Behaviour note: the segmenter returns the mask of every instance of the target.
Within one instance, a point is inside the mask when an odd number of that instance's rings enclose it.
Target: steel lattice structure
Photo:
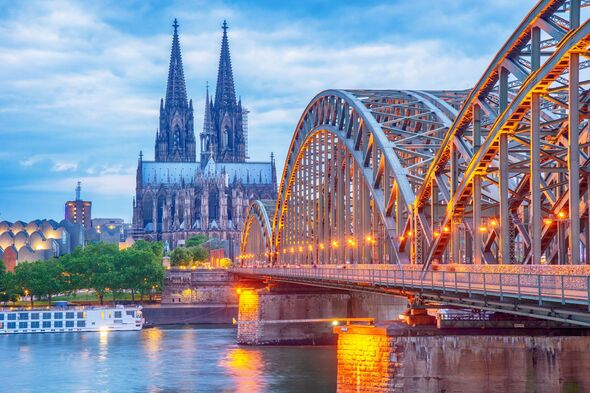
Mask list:
[[[475,87],[469,91],[360,91],[327,90],[317,95],[306,108],[296,128],[288,153],[272,223],[259,213],[251,217],[260,224],[245,226],[242,247],[243,258],[283,263],[416,263],[427,267],[433,263],[571,264],[590,263],[590,194],[588,187],[590,172],[590,135],[588,131],[589,106],[590,26],[587,16],[589,1],[542,0],[534,7],[496,55]],[[253,227],[272,228],[271,241],[262,247],[248,245]]]

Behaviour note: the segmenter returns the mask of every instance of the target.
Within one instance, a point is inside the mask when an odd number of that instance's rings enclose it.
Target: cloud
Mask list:
[[[62,162],[55,162],[53,166],[52,170],[56,172],[74,171],[78,168],[78,164],[76,163]]]
[[[196,134],[201,131],[205,80],[213,86],[216,79],[221,21],[228,17],[230,24],[230,46],[237,92],[249,111],[249,154],[255,160],[266,160],[274,149],[280,172],[286,150],[297,122],[310,99],[322,90],[330,88],[410,89],[466,89],[475,83],[495,52],[533,4],[503,0],[480,4],[471,0],[417,1],[315,2],[312,7],[308,2],[254,2],[237,1],[225,4],[170,2],[89,2],[58,0],[50,2],[35,0],[0,7],[0,135],[7,144],[10,155],[0,152],[0,158],[14,165],[18,172],[2,171],[0,181],[11,186],[3,200],[12,199],[14,215],[25,214],[27,208],[18,204],[20,190],[70,193],[80,179],[85,190],[119,214],[133,194],[135,166],[139,150],[146,152],[146,159],[151,159],[158,120],[159,100],[165,93],[171,37],[171,20],[177,15],[180,19],[181,43],[189,98],[194,100]]]

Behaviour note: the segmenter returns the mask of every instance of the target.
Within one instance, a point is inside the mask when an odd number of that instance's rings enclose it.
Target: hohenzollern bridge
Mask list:
[[[242,237],[240,267],[233,270],[240,275],[327,288],[344,288],[406,295],[414,302],[466,307],[590,326],[590,50],[590,0],[542,0],[533,8],[499,50],[472,90],[442,91],[406,90],[327,90],[320,93],[308,104],[295,128],[288,152],[276,203],[258,201],[251,204]]]

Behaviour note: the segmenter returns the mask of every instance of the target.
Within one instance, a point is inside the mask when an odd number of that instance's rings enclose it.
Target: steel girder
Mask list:
[[[250,204],[246,213],[246,219],[242,231],[240,249],[240,258],[246,260],[253,260],[255,255],[258,262],[264,261],[266,262],[270,261],[272,248],[272,228],[270,220],[268,216],[268,210],[273,211],[264,201],[256,200]]]
[[[440,92],[406,91],[328,90],[317,95],[306,108],[298,124],[287,156],[272,226],[272,260],[298,263],[346,261],[357,262],[422,263],[426,269],[431,263],[540,263],[544,257],[550,263],[579,263],[584,256],[590,262],[590,225],[588,181],[590,160],[590,137],[588,133],[588,72],[587,23],[581,24],[581,10],[589,1],[542,0],[530,12],[494,58],[473,90]],[[378,242],[378,247],[364,244],[364,236],[369,243]]]
[[[588,95],[586,89],[587,81],[578,79],[587,73],[588,62],[579,62],[579,56],[587,56],[586,23],[580,27],[580,2],[541,1],[529,14],[494,59],[484,75],[469,95],[444,140],[417,196],[415,214],[423,214],[433,203],[434,185],[439,185],[438,178],[446,173],[454,178],[448,190],[441,190],[451,196],[446,211],[434,220],[439,222],[440,235],[434,238],[424,261],[426,266],[433,262],[540,263],[544,258],[553,263],[580,263],[580,250],[584,251],[587,258],[588,221],[580,220],[587,212],[587,205],[579,201],[587,192],[588,137],[587,132],[587,107],[579,105]],[[466,157],[458,157],[457,152],[466,139],[473,148]],[[486,198],[481,194],[484,187],[494,189],[495,198]],[[586,242],[580,243],[580,228],[585,230]],[[453,174],[453,165],[458,168],[458,174]],[[578,128],[571,134],[569,128]]]
[[[416,259],[422,250],[415,243],[406,241],[412,235],[406,236],[408,218],[412,217],[415,193],[421,185],[429,165],[467,92],[375,91],[354,91],[328,90],[317,95],[308,106],[300,119],[288,152],[273,222],[275,260],[296,263],[339,262],[373,262],[406,263]],[[413,219],[411,226],[421,224]]]

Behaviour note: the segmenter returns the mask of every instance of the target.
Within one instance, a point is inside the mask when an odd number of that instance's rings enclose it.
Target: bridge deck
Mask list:
[[[460,271],[426,271],[416,270],[414,266],[403,267],[397,266],[381,265],[371,268],[347,265],[333,266],[320,266],[315,267],[309,266],[294,267],[250,268],[238,268],[232,270],[238,274],[262,277],[282,281],[298,282],[303,284],[330,287],[339,287],[360,290],[397,293],[418,296],[426,302],[478,308],[590,326],[590,275],[562,274],[544,274]]]

